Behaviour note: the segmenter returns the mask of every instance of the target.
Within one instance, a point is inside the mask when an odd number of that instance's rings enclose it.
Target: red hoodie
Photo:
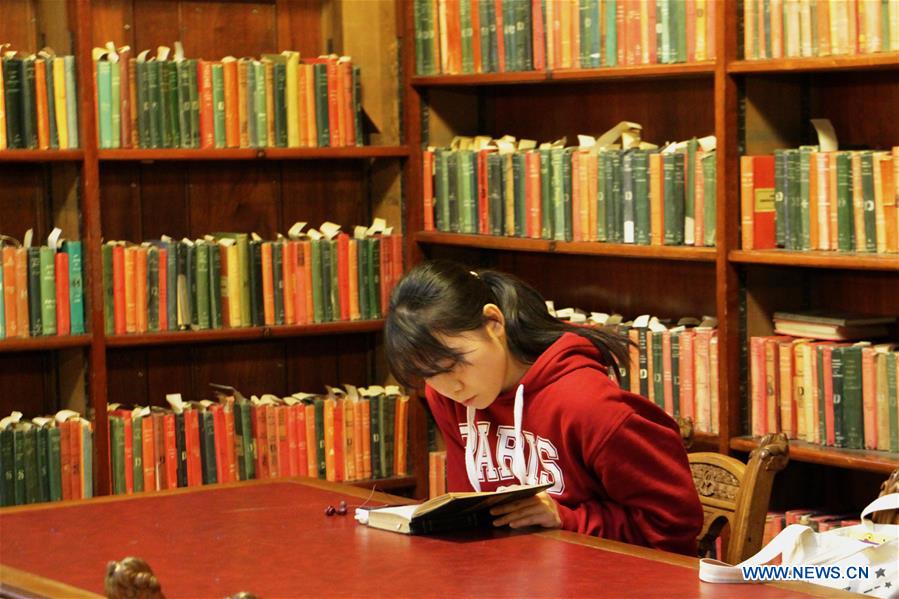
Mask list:
[[[547,492],[558,502],[563,529],[695,556],[696,540],[703,522],[703,514],[677,425],[663,410],[646,399],[622,389],[608,377],[599,361],[599,352],[591,342],[576,334],[566,333],[535,360],[520,382],[524,387],[524,405],[521,429],[526,444],[524,454],[529,480],[554,484]],[[511,470],[516,439],[512,431],[515,389],[502,393],[487,409],[476,412],[478,434],[476,461],[481,490],[487,491],[519,482]],[[466,471],[464,448],[467,435],[466,408],[427,387],[426,398],[447,445],[447,486],[450,491],[472,491]]]

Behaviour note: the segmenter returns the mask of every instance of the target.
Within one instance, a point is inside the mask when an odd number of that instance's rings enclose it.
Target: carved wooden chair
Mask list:
[[[879,497],[893,493],[899,493],[899,468],[893,471],[888,479],[882,483]],[[875,523],[884,524],[895,524],[899,525],[899,510],[888,510],[876,513],[871,517]]]
[[[789,458],[789,445],[785,434],[765,435],[757,449],[752,452],[747,464],[726,455],[710,452],[700,452],[687,454],[693,477],[704,511],[704,524],[698,539],[700,556],[709,554],[725,525],[729,523],[729,541],[718,559],[735,565],[760,551],[773,480],[776,473],[785,467]]]

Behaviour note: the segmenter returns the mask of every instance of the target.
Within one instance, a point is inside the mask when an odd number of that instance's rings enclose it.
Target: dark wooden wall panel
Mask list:
[[[219,59],[226,55],[243,56],[258,56],[263,53],[280,51],[277,44],[274,4],[261,2],[183,2],[180,6],[180,37],[174,39],[182,39],[186,56],[209,59]]]
[[[107,390],[107,402],[116,403],[143,405],[155,405],[148,393],[147,383],[146,352],[142,350],[128,350],[124,351],[107,351]]]
[[[3,382],[3,389],[0,395],[0,417],[5,417],[15,410],[22,412],[25,418],[52,414],[58,410],[57,399],[59,395],[56,387],[58,379],[55,355],[51,352],[34,352],[9,355],[0,355],[0,378]]]
[[[596,82],[535,87],[520,86],[485,88],[481,90],[485,131],[467,131],[471,134],[511,135],[539,141],[549,141],[566,136],[569,144],[576,143],[577,134],[599,135],[623,120],[639,123],[643,126],[643,139],[660,145],[667,141],[677,141],[714,133],[713,81],[708,78],[674,81],[667,80],[620,82]]]
[[[370,225],[371,213],[366,182],[366,166],[360,161],[329,161],[325,163],[312,161],[308,162],[285,162],[281,165],[283,225],[284,233],[296,221],[308,222],[310,227],[318,228],[322,222],[329,220],[343,226],[343,230],[351,234],[353,225]]]
[[[278,165],[271,162],[245,163],[215,163],[191,165],[189,175],[190,235],[195,237],[214,231],[255,231],[264,238],[271,238],[280,228],[278,199],[280,195]]]
[[[51,218],[48,205],[48,194],[46,186],[48,182],[46,167],[41,165],[23,164],[8,164],[0,166],[0,233],[14,237],[21,241],[24,233],[29,227],[34,229],[35,240],[46,239],[48,232]]]
[[[163,45],[173,49],[174,41],[190,42],[182,36],[180,18],[181,3],[168,0],[134,0],[131,11],[133,16],[130,24],[133,35],[133,41],[132,48],[135,55],[146,49],[150,49],[152,57],[156,55],[157,46]],[[187,53],[189,57],[202,58]]]
[[[853,73],[834,73],[813,76],[810,94],[810,118],[829,118],[833,123],[842,149],[863,148],[879,148],[886,149],[899,144],[899,119],[895,118],[899,113],[899,71],[876,71]],[[890,105],[893,109],[884,111]]]
[[[178,240],[191,234],[187,183],[189,175],[187,168],[172,168],[172,164],[162,163],[141,165],[140,174],[141,214],[141,240],[158,238],[164,234]]]
[[[128,45],[134,50],[133,4],[131,0],[93,0],[92,5],[92,47],[104,47],[107,41],[113,41],[117,47]]]
[[[28,53],[39,51],[38,42],[38,26],[35,19],[36,11],[34,0],[4,0],[0,5],[0,43],[11,43],[12,49]]]
[[[325,52],[325,48],[322,41],[321,22],[322,0],[276,0],[276,10],[278,18],[278,51],[287,49],[299,51],[302,56],[316,56]]]
[[[371,335],[343,335],[341,336],[313,337],[291,340],[286,345],[287,382],[289,392],[323,392],[326,385],[336,385],[351,384],[357,386],[364,386],[375,383],[371,378],[371,352],[374,348]]]
[[[124,240],[134,242],[141,241],[141,191],[139,185],[140,165],[129,163],[117,165],[104,165],[100,170],[100,206],[102,234],[105,241],[114,240]]]
[[[286,390],[285,364],[283,343],[279,342],[272,343],[208,345],[195,347],[193,351],[194,375],[193,399],[211,398],[208,383],[212,382],[231,385],[238,389],[247,397],[253,394],[273,393],[282,396]]]

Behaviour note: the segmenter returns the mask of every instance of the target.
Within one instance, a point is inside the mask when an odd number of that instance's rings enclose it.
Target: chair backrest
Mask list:
[[[785,435],[779,434],[764,436],[758,448],[753,451],[747,464],[728,456],[711,452],[688,453],[691,470],[704,512],[703,528],[698,538],[700,555],[707,555],[726,524],[730,525],[729,540],[720,559],[729,563],[736,564],[755,554],[761,549],[765,523],[774,475],[787,465],[789,453],[789,444]]]
[[[899,493],[899,468],[893,471],[888,479],[882,483],[879,495],[881,497],[888,494],[895,493]],[[876,513],[872,516],[872,520],[876,523],[883,524],[899,524],[899,510],[887,510]]]

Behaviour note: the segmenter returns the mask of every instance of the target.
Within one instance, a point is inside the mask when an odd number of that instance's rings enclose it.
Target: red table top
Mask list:
[[[170,492],[126,498],[92,500],[38,508],[14,508],[0,511],[0,564],[101,594],[106,562],[134,555],[145,559],[153,569],[167,597],[225,597],[245,590],[259,597],[406,597],[450,596],[455,597],[585,597],[589,596],[773,598],[807,596],[791,589],[802,588],[829,594],[829,589],[804,585],[780,586],[707,584],[699,581],[694,559],[561,532],[525,533],[509,531],[470,531],[442,537],[415,537],[359,526],[352,517],[352,505],[361,503],[358,489],[294,480],[204,488],[196,492]],[[348,516],[325,517],[324,508],[343,499],[351,506]]]

